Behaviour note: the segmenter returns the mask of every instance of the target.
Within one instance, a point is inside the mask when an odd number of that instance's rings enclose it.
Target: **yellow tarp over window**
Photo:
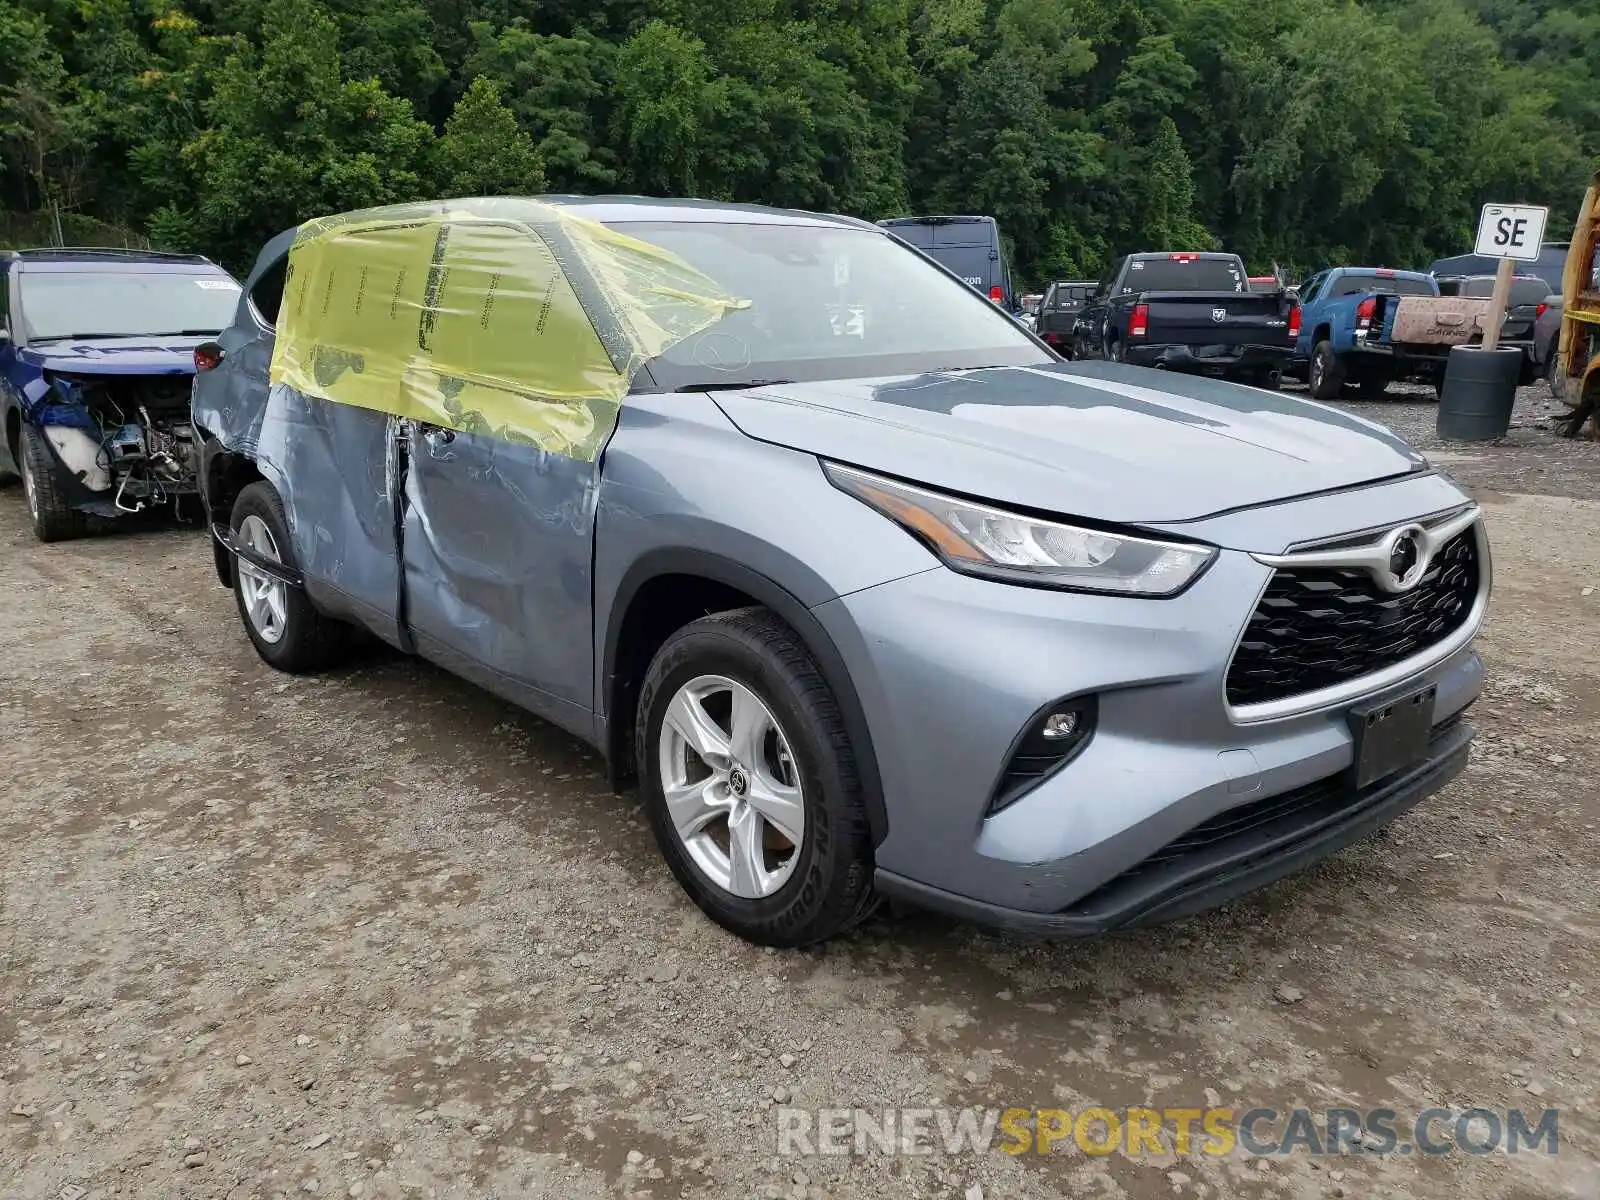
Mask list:
[[[593,462],[609,435],[632,376],[645,362],[743,305],[677,256],[542,201],[496,198],[392,206],[313,220],[300,228],[290,254],[270,378],[306,394],[458,430],[529,443],[565,456]]]

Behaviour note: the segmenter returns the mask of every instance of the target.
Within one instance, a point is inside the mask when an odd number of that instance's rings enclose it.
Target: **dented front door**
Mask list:
[[[551,453],[535,446],[406,421],[405,515],[402,534],[406,621],[419,653],[571,729],[583,729],[589,721],[593,688],[591,598],[592,542],[599,464]]]

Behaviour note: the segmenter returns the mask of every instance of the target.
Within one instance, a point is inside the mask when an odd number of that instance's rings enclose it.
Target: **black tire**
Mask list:
[[[1387,393],[1391,381],[1385,376],[1366,376],[1355,379],[1355,385],[1358,392],[1364,399],[1380,399]]]
[[[646,810],[656,841],[675,878],[702,911],[721,926],[753,943],[790,948],[822,941],[854,927],[876,909],[870,832],[853,750],[833,695],[799,636],[769,610],[753,607],[715,614],[690,623],[670,636],[649,665],[638,703],[636,751]],[[805,807],[805,832],[791,876],[771,895],[755,899],[740,898],[712,881],[691,858],[672,823],[663,793],[659,748],[667,708],[681,687],[706,673],[733,680],[756,694],[778,721],[789,744]]]
[[[1107,360],[1120,363],[1124,361],[1121,342],[1116,338],[1110,338],[1107,343],[1106,352],[1104,356]]]
[[[1335,353],[1330,341],[1325,339],[1317,343],[1313,351],[1308,371],[1308,383],[1311,397],[1322,400],[1337,399],[1341,393],[1345,382],[1345,369]]]
[[[80,537],[88,527],[85,515],[73,508],[59,487],[58,468],[41,432],[32,426],[24,426],[21,431],[21,453],[19,461],[31,523],[38,540],[46,544]]]
[[[1270,369],[1255,373],[1248,381],[1254,386],[1267,391],[1280,391],[1282,384],[1282,372]]]
[[[1547,374],[1547,383],[1552,397],[1569,408],[1575,408],[1578,403],[1578,389],[1581,382],[1572,378],[1566,373],[1565,362],[1553,354]]]
[[[241,621],[261,660],[278,670],[292,674],[314,673],[336,663],[349,643],[352,631],[349,627],[318,612],[303,589],[285,586],[285,612],[281,637],[271,641],[259,631],[248,613],[245,591],[240,578],[240,564],[236,557],[232,572],[234,594]],[[245,487],[236,498],[229,524],[236,538],[248,517],[254,516],[264,523],[271,535],[279,560],[289,567],[295,567],[291,540],[281,499],[271,485],[261,480]]]

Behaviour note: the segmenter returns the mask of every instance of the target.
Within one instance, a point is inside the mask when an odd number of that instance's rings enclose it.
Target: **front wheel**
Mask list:
[[[789,947],[822,941],[854,926],[874,910],[871,842],[853,750],[832,692],[796,633],[767,609],[749,608],[707,616],[669,636],[650,665],[639,699],[637,755],[648,817],[658,845],[677,881],[706,914],[729,931],[758,944]]]
[[[272,667],[290,674],[311,673],[333,664],[344,644],[348,628],[318,612],[302,588],[293,586],[239,555],[235,555],[233,578],[237,606],[247,633],[261,658]],[[283,503],[271,485],[261,480],[242,489],[234,505],[230,522],[234,541],[262,559],[291,567],[295,566]]]
[[[24,495],[33,529],[39,541],[49,543],[70,539],[81,535],[86,529],[85,515],[73,508],[59,487],[57,470],[41,431],[31,426],[24,426],[21,431],[21,450],[19,465]]]

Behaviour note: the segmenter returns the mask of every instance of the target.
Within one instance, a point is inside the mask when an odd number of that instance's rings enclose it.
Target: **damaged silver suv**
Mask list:
[[[452,201],[346,214],[289,231],[263,249],[231,327],[202,352],[192,405],[218,570],[261,657],[283,671],[311,671],[336,659],[355,625],[478,683],[599,746],[618,780],[637,775],[660,851],[686,891],[712,919],[756,942],[790,946],[838,934],[888,895],[1017,931],[1069,936],[1181,917],[1270,882],[1350,843],[1436,792],[1465,767],[1483,667],[1472,645],[1490,596],[1489,546],[1473,500],[1383,427],[1320,405],[1241,386],[1112,363],[1068,364],[956,277],[876,227],[846,218],[692,202],[557,199]]]

